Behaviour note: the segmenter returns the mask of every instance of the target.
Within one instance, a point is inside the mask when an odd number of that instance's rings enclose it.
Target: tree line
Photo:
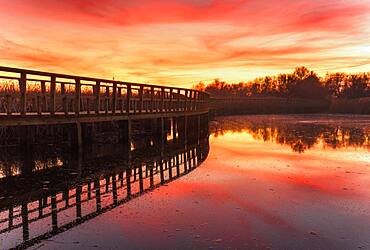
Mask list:
[[[241,97],[282,97],[295,98],[324,99],[330,97],[345,98],[349,99],[365,97],[370,97],[370,72],[364,73],[349,74],[345,73],[327,73],[324,77],[320,77],[313,71],[305,67],[296,67],[293,73],[286,73],[273,76],[260,77],[248,82],[232,83],[232,84],[216,79],[211,83],[207,85],[201,82],[194,86],[195,89],[205,91],[216,97],[230,97],[234,96]]]

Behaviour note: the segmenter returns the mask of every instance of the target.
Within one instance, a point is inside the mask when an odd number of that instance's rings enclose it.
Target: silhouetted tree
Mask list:
[[[367,74],[358,74],[356,75],[350,75],[347,82],[346,86],[343,91],[344,96],[348,98],[358,98],[367,96],[369,94],[368,91],[370,86],[369,85],[369,75]]]
[[[327,74],[324,80],[324,85],[327,89],[328,93],[330,96],[339,97],[344,86],[347,76],[345,73],[334,73],[332,74]]]
[[[295,97],[313,99],[323,99],[327,97],[352,98],[366,97],[370,96],[370,73],[351,74],[337,73],[328,74],[322,79],[314,72],[305,67],[297,67],[292,74],[280,74],[276,76],[269,76],[257,78],[248,82],[240,82],[236,84],[229,84],[216,78],[212,83],[206,85],[202,82],[194,86],[195,89],[207,91],[212,95],[221,97],[234,96],[242,97],[255,96],[268,96]]]

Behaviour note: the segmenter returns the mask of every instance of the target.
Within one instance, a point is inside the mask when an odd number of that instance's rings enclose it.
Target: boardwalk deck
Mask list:
[[[26,125],[63,123],[86,122],[115,120],[135,119],[141,119],[157,117],[169,117],[204,113],[208,112],[208,94],[200,91],[182,88],[153,85],[135,83],[54,73],[6,67],[0,66],[0,125],[8,126],[15,125]]]

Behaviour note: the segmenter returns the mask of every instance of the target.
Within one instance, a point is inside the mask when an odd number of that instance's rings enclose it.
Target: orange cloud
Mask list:
[[[138,1],[130,0],[126,1],[106,0],[97,1],[67,0],[62,2],[54,0],[32,0],[1,1],[0,38],[1,65],[24,67],[119,79],[130,81],[190,86],[194,83],[220,78],[230,81],[243,81],[267,74],[279,73],[300,65],[306,65],[322,74],[329,70],[352,71],[370,71],[369,57],[370,5],[369,1],[357,0],[349,2],[337,1],[281,1],[233,0],[229,1],[215,0],[182,0],[162,1],[148,0]]]

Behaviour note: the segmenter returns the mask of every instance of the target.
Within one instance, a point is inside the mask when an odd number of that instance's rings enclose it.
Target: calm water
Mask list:
[[[51,213],[44,219],[36,219],[28,225],[26,236],[30,239],[42,236],[30,249],[145,249],[236,249],[370,249],[370,116],[328,116],[316,115],[312,116],[247,116],[218,118],[216,122],[211,122],[211,133],[210,138],[181,147],[175,145],[159,155],[167,160],[162,169],[155,166],[156,158],[146,157],[133,172],[123,168],[121,162],[110,163],[110,170],[92,175],[81,173],[87,181],[76,186],[68,185],[64,189],[69,188],[71,209],[62,210],[66,205],[65,199],[57,191],[48,198],[50,203],[52,198],[61,202],[44,210],[42,214]],[[2,209],[0,216],[0,240],[1,248],[13,247],[23,242],[25,232],[21,227],[9,231],[9,211]],[[21,204],[13,209],[14,224],[21,223],[24,212]],[[41,216],[37,207],[39,200],[27,206],[35,214],[26,216],[34,218]],[[22,190],[21,194],[7,194],[0,205],[8,204],[10,196],[33,195]],[[129,176],[131,198],[127,199],[127,176]],[[52,229],[54,224],[55,236],[44,234]],[[70,171],[68,176],[75,175],[76,170]],[[55,223],[55,213],[59,218]],[[176,164],[180,168],[177,174]],[[99,188],[94,188],[97,183]]]

